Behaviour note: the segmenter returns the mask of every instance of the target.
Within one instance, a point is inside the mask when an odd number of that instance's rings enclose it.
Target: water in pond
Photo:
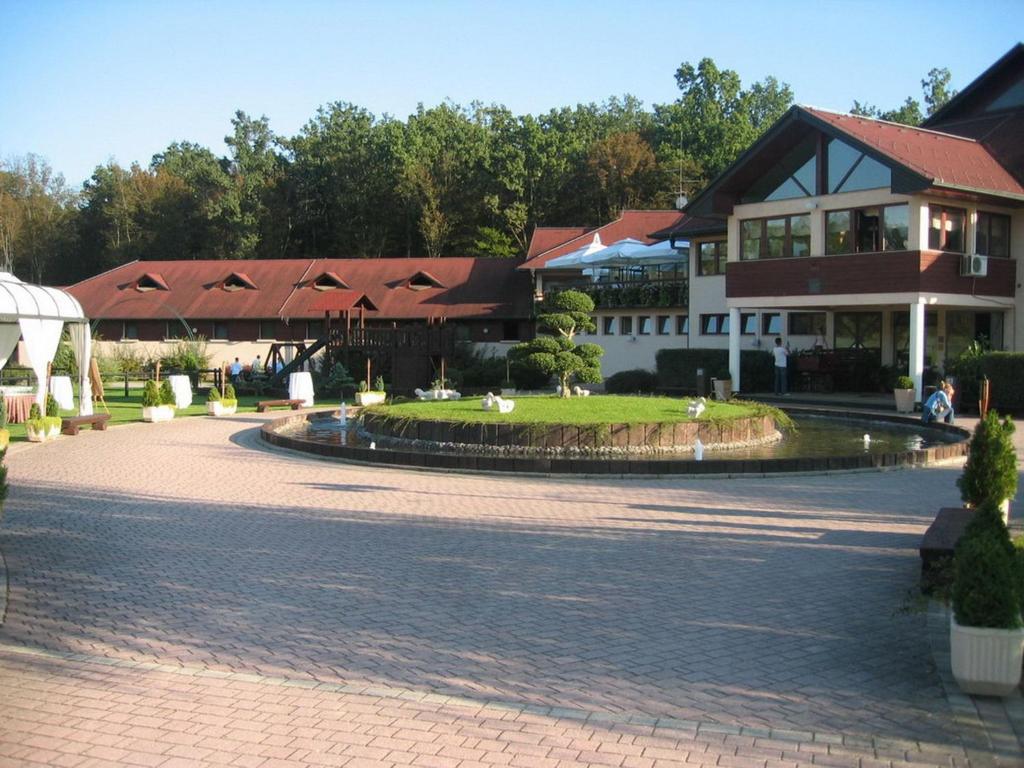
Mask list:
[[[816,458],[878,454],[923,449],[955,441],[955,437],[941,431],[912,424],[896,425],[891,422],[800,415],[795,418],[797,429],[786,433],[781,441],[773,444],[736,449],[707,451],[705,459]],[[280,431],[292,437],[312,442],[359,447],[369,447],[369,440],[358,435],[353,422],[349,421],[347,429],[343,429],[338,418],[323,417],[290,425]],[[677,454],[660,453],[656,458],[693,458],[692,451]]]

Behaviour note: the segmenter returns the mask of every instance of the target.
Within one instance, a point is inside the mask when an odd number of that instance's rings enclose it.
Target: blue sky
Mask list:
[[[846,110],[855,98],[889,109],[910,95],[920,99],[920,81],[932,67],[947,66],[961,88],[1024,36],[1024,2],[952,2],[768,1],[670,2],[520,1],[311,2],[137,0],[133,2],[0,0],[0,159],[36,152],[77,186],[107,159],[144,163],[174,140],[191,140],[224,155],[223,139],[235,109],[268,116],[276,133],[293,136],[321,104],[341,100],[404,118],[421,102],[429,106],[441,101],[503,103],[519,114],[631,93],[650,105],[675,99],[674,73],[680,62],[712,57],[720,67],[736,70],[747,85],[770,74],[791,85],[798,102]]]

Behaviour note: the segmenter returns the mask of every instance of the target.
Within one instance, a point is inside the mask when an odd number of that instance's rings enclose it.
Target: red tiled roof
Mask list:
[[[804,111],[931,181],[934,186],[1016,195],[1024,195],[1024,188],[989,152],[984,146],[972,139],[889,122],[807,107],[800,107]]]
[[[132,262],[67,288],[80,301],[89,317],[100,319],[218,319],[319,318],[324,312],[315,303],[322,297],[337,291],[366,297],[379,310],[372,316],[381,319],[471,318],[475,317],[528,318],[533,307],[529,277],[517,272],[514,260],[482,258],[395,259],[238,260]],[[169,290],[139,292],[134,288],[139,277],[157,268]],[[223,279],[244,267],[246,276],[260,288],[234,291],[222,291]],[[327,271],[342,275],[351,289],[320,290],[312,287],[313,281]],[[408,280],[418,273],[427,273],[442,285],[438,287],[409,287]]]
[[[593,229],[592,227],[538,227],[534,228],[527,254],[527,260],[569,240],[577,237]]]
[[[368,309],[377,310],[365,295],[357,291],[344,289],[334,289],[332,290],[320,291],[318,295],[307,305],[307,309],[318,312],[334,311],[341,311],[351,309],[362,303]]]
[[[592,242],[595,235],[599,235],[602,244],[609,245],[626,238],[633,238],[649,244],[656,241],[648,233],[674,226],[682,220],[684,214],[674,210],[628,210],[622,212],[620,218],[602,226],[585,232],[533,256],[519,266],[519,270],[531,270],[542,268],[549,260],[571,252]]]

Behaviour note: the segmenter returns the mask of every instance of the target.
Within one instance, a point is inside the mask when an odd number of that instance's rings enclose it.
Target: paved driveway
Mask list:
[[[918,569],[916,543],[937,507],[957,501],[954,468],[803,478],[580,480],[449,475],[339,465],[268,451],[257,444],[256,417],[123,427],[17,451],[9,456],[11,491],[0,536],[11,580],[6,621],[0,631],[0,683],[9,693],[0,704],[0,754],[14,762],[109,764],[333,764],[514,765],[599,764],[653,766],[660,760],[712,765],[881,765],[909,760],[939,765],[965,764],[965,753],[929,649],[923,614],[903,610]]]

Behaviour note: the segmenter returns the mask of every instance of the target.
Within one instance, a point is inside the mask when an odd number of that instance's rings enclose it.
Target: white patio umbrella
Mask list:
[[[600,234],[595,234],[592,242],[587,245],[568,253],[550,260],[544,265],[544,269],[571,268],[580,266],[582,258],[587,255],[601,250],[605,248],[600,239]]]
[[[628,256],[632,263],[652,264],[657,263],[669,263],[687,259],[688,242],[678,242],[674,249],[667,240],[659,242],[631,251]]]
[[[631,238],[625,238],[602,249],[592,252],[581,257],[581,264],[591,266],[618,266],[633,263],[629,259],[631,254],[645,247],[644,242]]]

